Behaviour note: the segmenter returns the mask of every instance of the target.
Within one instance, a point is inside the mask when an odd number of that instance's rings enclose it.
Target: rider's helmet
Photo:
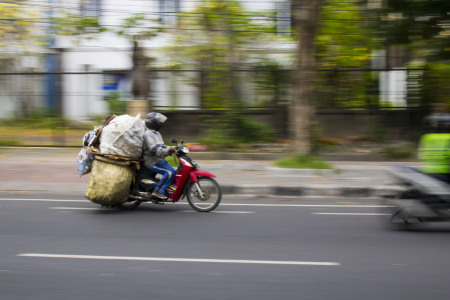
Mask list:
[[[167,117],[162,114],[155,112],[151,112],[145,116],[144,121],[147,128],[158,131],[160,130],[163,124],[167,119]]]

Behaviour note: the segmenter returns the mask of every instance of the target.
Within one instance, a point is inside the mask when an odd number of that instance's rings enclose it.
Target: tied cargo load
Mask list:
[[[79,175],[90,174],[87,190],[85,196],[90,201],[104,206],[111,207],[117,206],[128,200],[129,189],[133,179],[135,170],[140,164],[142,153],[143,137],[145,130],[145,126],[141,120],[139,115],[135,117],[127,115],[116,116],[112,115],[105,119],[102,127],[97,128],[87,134],[88,136],[95,135],[95,138],[83,138],[83,147],[78,157]]]

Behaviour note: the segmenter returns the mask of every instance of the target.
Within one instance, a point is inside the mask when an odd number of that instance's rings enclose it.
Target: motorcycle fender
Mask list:
[[[197,169],[195,170],[194,170],[189,174],[191,183],[192,182],[198,182],[198,177],[209,177],[213,178],[217,177],[213,174],[209,172],[202,170]]]

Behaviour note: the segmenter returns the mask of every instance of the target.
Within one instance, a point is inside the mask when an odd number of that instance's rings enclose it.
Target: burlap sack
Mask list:
[[[128,198],[129,191],[134,175],[133,163],[130,162],[111,159],[96,155],[92,168],[85,197],[92,202],[100,204],[104,206],[111,207],[119,205],[125,202]]]

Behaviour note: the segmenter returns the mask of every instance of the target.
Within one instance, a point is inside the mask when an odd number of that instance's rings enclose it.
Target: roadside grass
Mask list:
[[[274,161],[275,166],[281,168],[288,168],[309,169],[333,169],[333,166],[327,162],[317,157],[310,155],[296,155],[296,156],[279,159]]]
[[[0,146],[24,146],[47,145],[81,146],[83,137],[86,132],[86,129],[56,128],[43,128],[30,126],[29,128],[0,125]]]
[[[20,146],[24,144],[23,141],[19,140],[20,139],[6,138],[1,138],[0,136],[0,147],[9,146]]]
[[[395,146],[388,146],[381,150],[381,152],[386,158],[391,159],[399,159],[401,160],[410,159],[416,156],[416,149],[411,146],[405,145],[397,145]]]

